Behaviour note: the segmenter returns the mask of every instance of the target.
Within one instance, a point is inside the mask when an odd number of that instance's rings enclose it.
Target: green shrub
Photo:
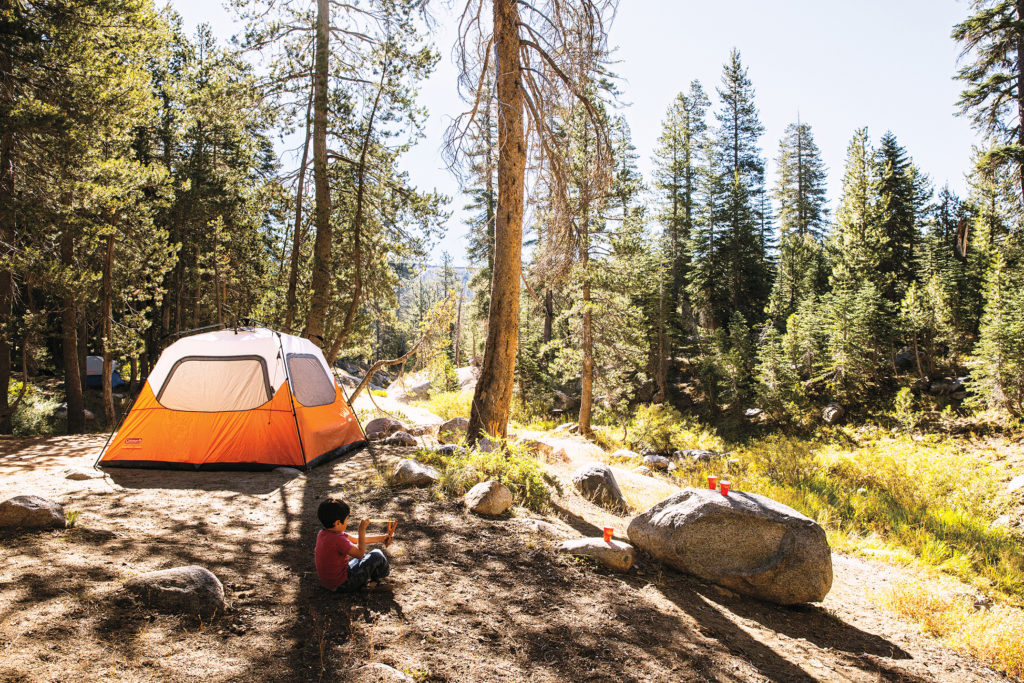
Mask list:
[[[444,496],[453,499],[461,497],[476,484],[490,480],[500,481],[511,491],[515,504],[537,511],[544,510],[551,502],[551,486],[557,487],[556,482],[547,474],[525,446],[502,441],[499,449],[487,453],[474,448],[447,457],[429,449],[420,450],[415,457],[419,461],[437,468],[441,475],[438,488]]]
[[[35,386],[29,384],[22,400],[11,416],[13,430],[12,433],[17,436],[48,436],[62,432],[65,422],[54,415],[60,403],[57,398],[46,395]],[[9,394],[14,399],[22,393],[22,382],[11,380]]]

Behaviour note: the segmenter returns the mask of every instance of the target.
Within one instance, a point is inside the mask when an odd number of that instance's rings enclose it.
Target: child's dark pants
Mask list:
[[[337,591],[353,591],[361,589],[370,581],[375,581],[390,575],[390,565],[384,553],[379,549],[375,549],[365,554],[363,558],[355,558],[349,561],[347,581],[339,587]]]

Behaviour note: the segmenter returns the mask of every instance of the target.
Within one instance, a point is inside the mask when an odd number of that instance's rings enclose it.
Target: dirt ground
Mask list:
[[[92,436],[39,439],[0,438],[0,500],[18,494],[44,494],[82,513],[74,529],[0,536],[0,681],[346,681],[352,668],[373,660],[390,664],[423,681],[932,681],[992,681],[1003,677],[931,640],[876,608],[865,593],[899,577],[895,568],[835,555],[835,586],[823,604],[786,608],[742,599],[645,560],[629,574],[618,575],[552,552],[550,540],[529,533],[519,517],[537,516],[522,510],[507,518],[486,520],[470,515],[460,504],[435,500],[429,491],[383,489],[375,467],[414,449],[363,451],[297,476],[275,473],[201,473],[123,470],[91,482],[66,480],[67,467],[91,466],[104,439]],[[354,503],[354,516],[396,517],[400,524],[391,555],[393,591],[336,596],[319,588],[313,564],[317,504],[327,495],[342,495]],[[231,609],[211,622],[152,612],[133,603],[120,588],[135,573],[188,564],[204,565],[224,580]],[[584,535],[600,535],[600,523],[624,524],[568,493],[558,499],[550,517]]]

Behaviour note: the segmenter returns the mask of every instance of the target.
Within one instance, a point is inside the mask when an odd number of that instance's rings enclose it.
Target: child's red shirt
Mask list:
[[[323,528],[318,534],[315,549],[315,563],[319,580],[323,586],[329,590],[335,590],[347,581],[349,551],[353,546],[346,534]]]

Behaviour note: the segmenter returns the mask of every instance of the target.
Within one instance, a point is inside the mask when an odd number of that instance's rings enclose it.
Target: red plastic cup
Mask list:
[[[603,540],[606,542],[611,542],[614,529],[611,527],[603,527]]]
[[[720,491],[723,496],[728,496],[731,484],[731,482],[727,480],[723,480],[720,484]]]
[[[715,490],[718,485],[718,477],[714,475],[708,475],[708,490]]]

